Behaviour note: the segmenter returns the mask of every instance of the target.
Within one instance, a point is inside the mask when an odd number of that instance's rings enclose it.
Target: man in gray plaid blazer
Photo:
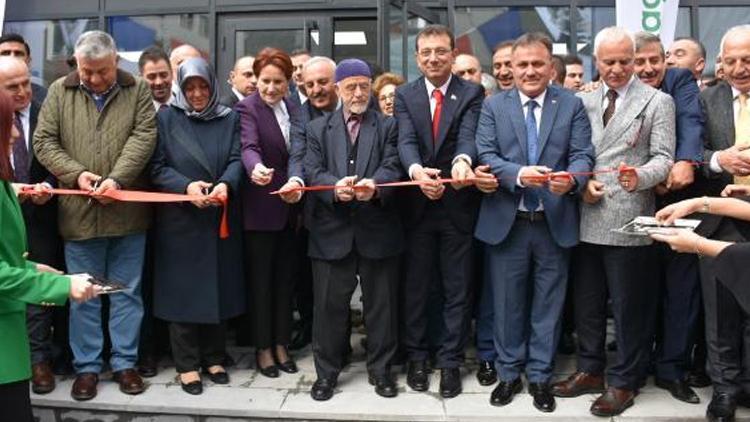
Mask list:
[[[576,326],[579,340],[578,371],[566,380],[555,385],[552,392],[561,397],[571,397],[589,393],[604,393],[591,405],[591,413],[600,416],[611,416],[619,414],[632,404],[638,389],[644,382],[652,337],[652,326],[657,302],[657,281],[653,269],[653,255],[648,237],[632,237],[612,231],[638,216],[653,215],[655,211],[654,186],[666,179],[673,163],[675,147],[675,114],[673,101],[671,97],[641,82],[634,75],[634,44],[632,35],[622,28],[610,27],[600,31],[595,40],[596,65],[603,83],[597,90],[580,94],[592,125],[592,142],[595,148],[595,172],[624,168],[624,170],[597,174],[589,180],[581,207],[580,245],[576,249],[572,261]],[[609,367],[606,378],[608,389],[604,389],[606,318],[607,298],[611,298],[618,348],[615,361]]]

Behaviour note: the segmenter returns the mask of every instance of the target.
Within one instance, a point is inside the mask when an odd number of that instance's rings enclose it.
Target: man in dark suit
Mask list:
[[[499,191],[483,196],[475,236],[487,245],[486,264],[494,298],[495,320],[494,333],[500,382],[491,395],[490,404],[498,406],[507,405],[522,388],[521,373],[525,371],[535,407],[544,412],[554,412],[555,402],[549,388],[567,283],[570,248],[578,242],[578,195],[589,179],[585,176],[573,176],[569,173],[590,172],[594,161],[590,124],[582,101],[567,90],[549,84],[553,73],[551,40],[544,34],[528,33],[515,40],[512,54],[515,88],[492,97],[484,103],[478,124],[476,137],[479,163],[488,165],[500,184]]]
[[[440,392],[443,397],[454,397],[462,391],[459,367],[463,361],[463,353],[469,330],[472,276],[472,236],[480,199],[477,190],[460,182],[449,188],[435,179],[442,177],[452,177],[460,181],[473,178],[472,164],[476,159],[475,131],[484,91],[482,87],[451,75],[452,63],[457,53],[452,32],[442,25],[429,25],[420,31],[416,39],[416,59],[423,76],[411,83],[398,87],[396,91],[395,116],[398,121],[400,158],[411,179],[422,182],[419,189],[407,190],[404,195],[407,230],[406,274],[404,284],[404,346],[409,359],[407,384],[416,391],[425,391],[429,388],[427,322],[428,295],[435,282],[442,287],[444,336],[436,355],[436,367],[441,368]]]
[[[390,372],[390,362],[396,351],[396,301],[399,256],[403,248],[403,235],[399,216],[392,197],[393,191],[377,188],[376,184],[400,180],[402,173],[396,146],[397,132],[395,121],[367,107],[371,89],[370,70],[366,63],[357,59],[348,59],[341,62],[336,71],[337,90],[342,100],[342,109],[307,125],[307,148],[304,164],[307,181],[312,185],[337,185],[335,190],[312,193],[308,199],[309,255],[313,261],[315,307],[313,325],[313,349],[317,378],[310,393],[314,400],[331,399],[340,372],[344,366],[349,323],[349,305],[359,277],[363,293],[364,315],[368,332],[368,356],[367,363],[369,382],[375,386],[376,393],[384,397],[397,396],[397,388]]]
[[[699,403],[699,398],[689,385],[686,378],[700,309],[700,286],[697,257],[691,254],[680,254],[673,251],[665,243],[654,244],[654,252],[658,255],[656,272],[660,280],[660,311],[656,325],[655,383],[658,387],[669,390],[674,398],[689,403]],[[700,161],[702,154],[702,138],[704,119],[699,100],[700,91],[691,72],[685,69],[666,68],[665,53],[659,37],[649,33],[642,32],[635,35],[636,47],[634,70],[641,81],[671,96],[675,102],[676,118],[676,138],[675,161],[666,180],[656,186],[658,208],[699,194],[691,187],[694,179],[694,163]]]
[[[750,173],[750,157],[745,150],[750,142],[750,105],[747,97],[750,92],[750,67],[747,61],[750,50],[750,27],[746,25],[732,28],[723,36],[720,51],[725,80],[701,91],[701,101],[706,119],[703,162],[707,163],[698,174],[696,190],[702,195],[718,196],[728,183],[747,184]],[[734,297],[716,278],[717,268],[713,258],[700,259],[701,284],[704,304],[706,337],[708,353],[708,372],[714,386],[714,393],[707,410],[708,420],[733,421],[736,405],[750,406],[750,397],[747,382],[750,371],[750,336],[745,328],[749,322]],[[718,240],[741,242],[750,238],[743,226],[732,219],[714,215],[703,215],[701,224],[697,230],[703,236]],[[709,207],[704,204],[704,211],[710,211]]]
[[[0,56],[12,56],[23,60],[30,69],[31,63],[31,54],[29,45],[21,35],[13,33],[7,33],[0,37]],[[33,101],[41,105],[46,97],[47,89],[43,86],[32,82],[32,97]]]
[[[14,183],[37,184],[50,188],[56,184],[54,177],[38,161],[31,147],[31,142],[36,125],[41,104],[32,99],[32,90],[29,70],[25,62],[13,57],[0,57],[0,89],[13,99],[15,107],[15,125],[21,135],[14,144],[11,157],[14,170]],[[38,394],[50,393],[55,387],[55,380],[52,370],[52,364],[56,354],[64,356],[67,349],[67,313],[64,308],[57,310],[52,308],[29,305],[27,309],[27,324],[31,349],[32,375],[32,390]],[[29,253],[29,259],[61,269],[64,265],[62,244],[57,228],[57,202],[48,194],[29,196],[21,195],[23,217],[26,224]],[[55,327],[53,341],[53,323]]]
[[[573,290],[578,348],[577,371],[567,379],[553,385],[553,393],[558,396],[570,397],[603,392],[592,404],[590,410],[593,415],[610,417],[619,414],[632,405],[645,375],[646,364],[653,343],[652,330],[655,312],[658,280],[653,275],[654,258],[650,239],[622,234],[613,230],[641,215],[652,215],[655,211],[655,196],[653,188],[667,178],[673,161],[675,140],[674,105],[672,98],[634,78],[634,38],[625,28],[609,27],[599,32],[595,39],[596,65],[603,83],[595,91],[580,94],[588,114],[592,129],[592,142],[596,150],[595,176],[590,178],[584,191],[581,205],[580,244],[573,255]],[[618,353],[609,368],[604,347],[606,333],[606,310],[607,300],[611,299]],[[605,369],[607,373],[607,390],[604,386]],[[622,166],[634,166],[631,171]]]
[[[339,98],[336,90],[335,79],[336,63],[328,57],[316,56],[305,62],[302,68],[302,78],[308,98],[301,107],[301,120],[304,128],[310,121],[325,116],[334,111],[339,106]],[[300,244],[298,258],[302,264],[298,266],[299,272],[295,287],[296,303],[300,318],[294,329],[290,349],[297,350],[302,348],[309,344],[312,338],[313,303],[312,278],[307,251],[307,232],[306,228],[300,228],[298,237]],[[304,185],[303,161],[305,152],[304,136],[298,139],[293,138],[289,161],[289,180],[282,190]],[[298,203],[302,198],[302,191],[290,191],[281,194],[281,198],[289,203]]]
[[[289,54],[292,61],[293,67],[292,83],[290,83],[289,98],[300,107],[308,101],[308,96],[303,78],[303,70],[304,66],[311,58],[309,51],[302,49],[296,49]]]
[[[255,75],[253,68],[254,60],[254,56],[245,56],[238,59],[235,63],[233,68],[229,74],[228,82],[231,88],[231,92],[221,96],[220,103],[228,107],[233,108],[236,103],[243,100],[246,97],[253,94],[257,89],[257,75]]]

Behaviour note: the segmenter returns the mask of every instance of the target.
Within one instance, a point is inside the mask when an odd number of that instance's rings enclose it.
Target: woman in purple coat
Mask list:
[[[256,56],[253,69],[258,78],[258,91],[237,104],[235,110],[241,117],[242,161],[250,181],[243,190],[243,214],[245,234],[245,260],[249,299],[248,306],[252,327],[258,369],[265,377],[279,377],[279,369],[290,374],[298,371],[287,350],[291,334],[293,273],[295,252],[294,231],[295,214],[287,203],[283,202],[278,195],[268,194],[284,185],[288,177],[288,164],[292,140],[304,136],[299,108],[286,97],[293,68],[291,58],[279,49],[265,48]]]

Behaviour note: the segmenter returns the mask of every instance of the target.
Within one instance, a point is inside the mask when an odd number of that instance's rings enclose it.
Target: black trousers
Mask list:
[[[705,331],[708,363],[707,368],[715,390],[735,395],[742,391],[750,392],[750,323],[732,293],[715,277],[714,258],[705,257],[700,260],[701,283],[705,314]],[[723,218],[717,230],[711,238],[728,241],[744,241],[730,218]]]
[[[350,301],[357,284],[357,274],[361,285],[365,324],[367,331],[367,370],[373,377],[389,374],[389,363],[396,353],[397,341],[397,295],[399,271],[399,258],[369,259],[352,252],[345,258],[333,261],[312,259],[315,303],[313,322],[313,351],[316,370],[318,377],[336,379],[344,366],[345,358],[348,352],[350,319]]]
[[[431,204],[427,208],[423,219],[407,233],[406,268],[403,290],[404,316],[404,330],[403,341],[409,360],[415,361],[428,359],[430,352],[428,334],[428,314],[430,307],[430,296],[434,283],[440,283],[442,298],[442,321],[443,337],[435,357],[436,368],[457,368],[463,363],[463,353],[469,337],[473,287],[472,270],[474,262],[472,234],[459,231],[454,225],[440,203]]]
[[[147,232],[146,245],[143,270],[141,282],[141,289],[144,311],[141,326],[139,341],[139,359],[149,356],[156,359],[168,350],[168,330],[166,322],[154,317],[153,310],[154,306],[154,279],[153,275],[154,269],[154,249],[153,234],[151,230]]]
[[[313,305],[314,301],[311,263],[307,253],[307,247],[309,232],[304,228],[300,228],[299,231],[294,233],[294,240],[296,254],[297,264],[293,275],[295,304],[300,316],[300,327],[312,326],[313,312]]]
[[[670,381],[683,380],[690,366],[690,356],[695,339],[695,335],[701,303],[700,284],[698,265],[698,258],[693,254],[676,253],[670,249],[668,245],[661,243],[652,245],[657,258],[658,266],[657,273],[660,277],[659,308],[657,323],[655,364],[656,376]]]
[[[222,365],[225,357],[226,331],[224,324],[202,324],[170,322],[169,327],[171,345],[173,358],[177,372],[182,373],[199,370],[202,366],[207,368],[216,365]]]
[[[294,251],[294,233],[290,227],[280,231],[245,231],[245,257],[248,299],[248,308],[255,347],[263,349],[278,345],[286,345],[290,343],[291,332],[293,283],[292,279],[296,265]]]
[[[578,370],[598,374],[604,373],[606,365],[605,343],[606,339],[607,298],[611,298],[617,344],[616,361],[608,368],[607,379],[609,386],[635,391],[645,376],[645,370],[649,359],[653,336],[653,325],[657,302],[657,280],[654,270],[654,254],[651,246],[626,247],[608,246],[581,243],[574,251],[573,263],[574,269],[574,288],[576,327],[578,335]]]
[[[2,415],[0,419],[15,422],[34,422],[31,406],[29,388],[29,380],[24,380],[10,383],[0,384],[0,409],[2,409]]]

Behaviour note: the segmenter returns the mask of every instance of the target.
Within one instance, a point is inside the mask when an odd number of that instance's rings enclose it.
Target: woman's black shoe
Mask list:
[[[228,384],[230,380],[229,379],[228,373],[224,371],[220,371],[215,373],[210,373],[208,370],[204,369],[202,373],[206,374],[211,381],[216,384]]]
[[[256,367],[259,372],[264,376],[271,378],[275,378],[279,377],[279,370],[277,365],[275,364],[265,367],[261,367],[258,359],[258,355],[256,353]]]
[[[178,374],[178,380],[181,386],[182,390],[189,394],[194,395],[198,395],[202,394],[203,390],[203,383],[199,380],[188,383],[183,383],[181,378]]]
[[[294,360],[290,359],[285,362],[277,364],[279,370],[291,374],[293,374],[298,372],[298,368]]]

